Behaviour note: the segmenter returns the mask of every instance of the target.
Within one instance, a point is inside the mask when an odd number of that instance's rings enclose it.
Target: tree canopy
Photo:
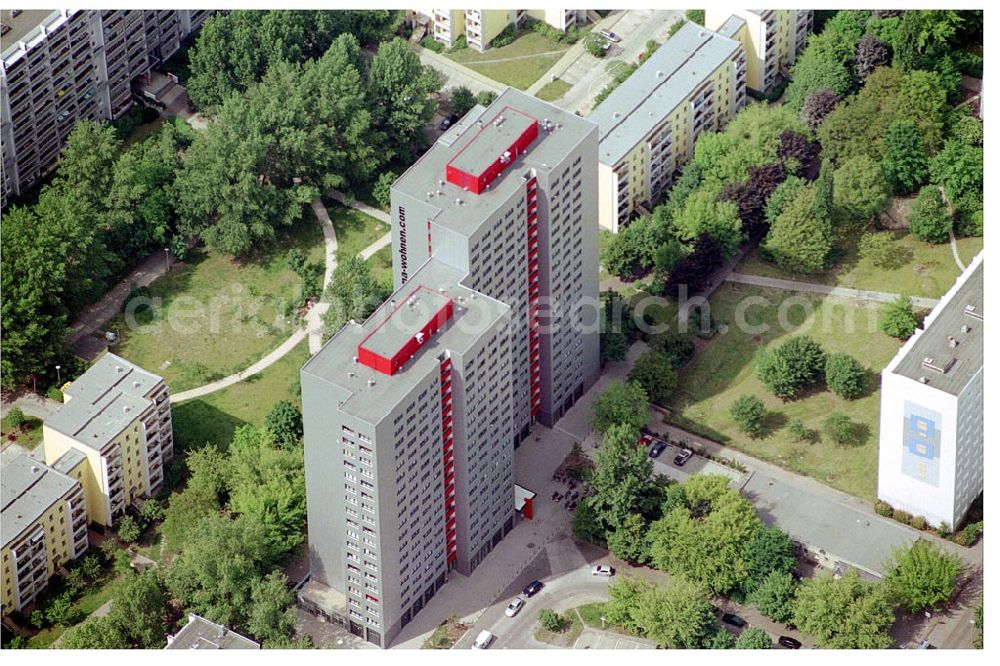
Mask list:
[[[936,609],[947,603],[955,592],[958,577],[962,570],[961,560],[955,555],[946,553],[940,548],[921,538],[915,542],[908,548],[898,548],[894,550],[892,558],[887,567],[886,585],[893,595],[909,612],[914,613],[927,609]]]
[[[801,630],[815,638],[820,647],[837,649],[886,649],[892,644],[888,631],[895,619],[888,591],[883,585],[862,580],[853,570],[838,579],[828,574],[807,579],[800,585],[795,602],[794,623]]]
[[[599,432],[607,432],[613,425],[624,425],[635,431],[645,426],[648,420],[648,398],[643,386],[634,381],[623,382],[619,380],[615,380],[608,383],[605,389],[596,399],[593,407],[594,411],[593,428]]]

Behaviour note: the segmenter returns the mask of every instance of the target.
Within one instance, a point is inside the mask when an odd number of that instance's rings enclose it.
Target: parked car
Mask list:
[[[678,466],[683,466],[693,455],[693,450],[685,448],[678,453],[673,460],[674,464]]]
[[[596,565],[592,567],[591,572],[593,576],[597,576],[608,577],[613,576],[615,571],[614,568],[608,565]]]
[[[644,433],[641,437],[639,442],[640,446],[646,447],[653,443],[654,439],[652,435],[648,433]]]
[[[597,34],[602,38],[610,42],[618,43],[622,40],[617,34],[609,30],[602,30]]]
[[[787,636],[780,636],[778,640],[778,644],[789,649],[798,649],[802,646],[801,642],[791,637]]]
[[[525,587],[522,592],[525,596],[529,598],[533,596],[539,592],[544,587],[542,581],[534,580]]]
[[[733,626],[738,627],[742,627],[746,626],[747,622],[742,618],[734,614],[730,613],[726,613],[722,615],[722,621]]]
[[[508,617],[512,617],[516,616],[523,607],[525,603],[521,598],[517,597],[510,602],[505,611],[505,615]]]
[[[440,130],[444,131],[449,129],[452,125],[452,120],[449,118],[444,118],[438,126]]]
[[[935,649],[937,648],[926,640],[922,640],[918,645],[916,649]]]
[[[477,637],[474,642],[472,648],[475,649],[487,649],[493,643],[495,636],[490,632],[484,629]]]
[[[649,456],[652,458],[656,458],[665,450],[666,446],[662,441],[656,441],[652,446],[649,451]]]

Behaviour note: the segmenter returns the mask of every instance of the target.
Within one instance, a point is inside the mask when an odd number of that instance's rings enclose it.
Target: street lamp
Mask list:
[[[55,368],[57,371],[57,384],[61,385],[61,365],[56,364]]]
[[[165,263],[166,269],[168,272],[170,268],[169,255],[169,248],[165,246],[164,250],[165,254]]]

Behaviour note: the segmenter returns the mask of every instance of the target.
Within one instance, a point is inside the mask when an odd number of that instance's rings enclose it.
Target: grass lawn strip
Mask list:
[[[572,84],[557,78],[556,80],[547,83],[536,93],[536,97],[545,101],[553,102],[561,98],[572,88]]]
[[[246,368],[272,350],[292,333],[296,324],[289,315],[300,298],[300,279],[287,265],[285,258],[289,249],[298,247],[310,262],[323,262],[322,230],[309,211],[306,218],[291,228],[280,232],[277,241],[266,254],[243,262],[222,254],[199,251],[149,286],[149,292],[154,308],[142,306],[134,310],[134,328],[130,327],[125,315],[119,315],[106,325],[108,329],[120,333],[121,341],[113,351],[144,368],[164,377],[173,393],[205,384]]]
[[[73,604],[83,619],[81,623],[95,611],[111,599],[115,586],[121,577],[110,573],[102,581],[89,585],[87,589]],[[28,640],[28,647],[34,649],[49,648],[69,627],[55,625],[42,630]]]
[[[31,450],[37,447],[42,441],[42,420],[36,417],[26,416],[25,422],[20,428],[15,431],[9,426],[6,417],[0,421],[0,435],[5,443],[9,435],[13,430],[16,438],[12,441],[27,450]]]
[[[922,241],[911,234],[896,232],[895,245],[900,258],[899,266],[888,269],[875,267],[869,260],[858,257],[856,238],[847,243],[843,254],[832,268],[821,273],[800,275],[791,273],[761,258],[757,250],[750,252],[745,259],[736,266],[736,272],[767,277],[800,280],[820,284],[866,290],[889,291],[939,299],[951,287],[960,272],[953,258],[949,243],[931,244]],[[968,263],[983,247],[983,237],[957,238],[958,253],[963,262]]]
[[[390,229],[380,221],[364,213],[342,205],[334,200],[329,198],[322,199],[331,219],[337,239],[338,251],[338,258],[355,256],[387,233]]]
[[[535,631],[534,638],[538,641],[561,647],[572,648],[582,632],[584,627],[578,615],[572,609],[560,615],[570,623],[566,626],[560,631],[556,632],[550,631],[540,626]]]
[[[501,83],[523,90],[530,86],[559,60],[570,45],[554,41],[534,32],[528,31],[517,38],[513,43],[501,48],[493,48],[481,53],[472,48],[468,48],[446,54],[449,58]]]
[[[300,404],[299,370],[309,357],[308,340],[303,340],[290,353],[260,373],[224,389],[203,397],[183,402],[173,407],[173,420],[175,436],[182,447],[199,446],[208,443],[217,445],[220,450],[225,451],[231,441],[236,428],[244,424],[262,425],[276,402],[286,399],[296,405]]]
[[[712,296],[710,303],[713,320],[728,324],[727,332],[716,335],[681,373],[673,402],[669,405],[674,423],[762,459],[774,462],[851,494],[870,499],[875,498],[879,407],[878,374],[899,349],[900,342],[877,330],[877,312],[871,312],[868,304],[814,294],[797,294],[727,283]],[[784,338],[803,333],[818,341],[827,353],[840,352],[851,354],[870,370],[870,388],[864,396],[855,400],[840,399],[821,385],[786,403],[773,396],[757,378],[755,359],[760,350],[777,346]],[[730,414],[730,406],[744,392],[761,398],[768,412],[764,434],[756,439],[742,434]],[[832,411],[844,412],[861,432],[860,442],[851,446],[835,445],[822,435],[823,422]],[[816,434],[812,442],[795,442],[786,426],[795,418]],[[742,302],[747,325],[767,325],[767,332],[745,332],[736,323],[736,309]],[[787,332],[779,325],[780,310],[794,329]],[[815,313],[808,321],[805,314],[806,305]],[[764,300],[746,301],[749,296]]]

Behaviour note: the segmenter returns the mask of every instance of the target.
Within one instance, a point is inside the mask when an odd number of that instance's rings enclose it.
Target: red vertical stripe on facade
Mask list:
[[[537,368],[537,361],[539,349],[538,316],[538,309],[536,302],[538,297],[539,279],[537,252],[538,219],[537,212],[537,178],[532,178],[527,182],[526,191],[527,221],[527,258],[529,275],[528,286],[529,308],[529,354],[533,361],[530,379],[531,411],[532,418],[539,413],[541,400],[540,373]]]

